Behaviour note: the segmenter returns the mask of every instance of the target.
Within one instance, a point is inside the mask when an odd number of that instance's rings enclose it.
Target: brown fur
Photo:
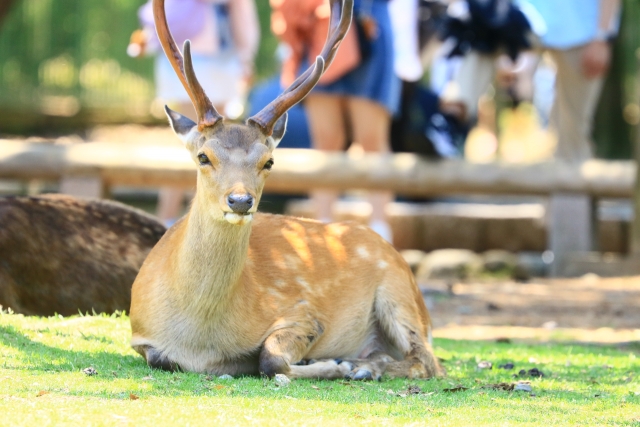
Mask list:
[[[36,197],[10,197],[0,198],[0,303],[5,309],[9,307],[16,312],[31,315],[76,314],[80,312],[110,312],[129,309],[131,286],[142,263],[151,249],[165,232],[164,226],[157,220],[141,211],[116,202],[80,199],[61,195],[48,195]]]

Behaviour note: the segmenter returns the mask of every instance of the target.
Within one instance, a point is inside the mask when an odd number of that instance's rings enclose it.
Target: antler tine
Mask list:
[[[276,122],[286,111],[305,97],[317,83],[323,73],[330,65],[338,49],[340,43],[348,31],[351,22],[353,11],[353,0],[330,0],[331,13],[329,30],[324,47],[314,63],[302,74],[279,96],[265,107],[258,113],[247,120],[251,124],[258,126],[264,134],[271,135]]]
[[[184,46],[185,58],[180,52],[170,32],[166,16],[164,4],[164,0],[153,0],[153,12],[157,35],[164,51],[178,77],[190,98],[196,110],[198,123],[198,128],[201,132],[205,127],[210,127],[214,125],[223,118],[216,110],[206,95],[195,74],[193,67],[190,50],[190,43],[187,39]]]
[[[193,67],[190,49],[190,41],[186,40],[183,47],[184,55],[184,64],[186,73],[186,79],[189,86],[192,90],[193,98],[197,101],[193,103],[196,109],[198,118],[198,128],[201,132],[203,128],[215,125],[222,117],[216,110],[209,99],[206,95],[195,74]]]

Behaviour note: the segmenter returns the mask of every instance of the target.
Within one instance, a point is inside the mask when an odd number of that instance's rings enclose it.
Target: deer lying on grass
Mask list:
[[[256,213],[266,178],[274,164],[272,153],[285,131],[288,109],[306,96],[329,65],[351,22],[353,0],[331,0],[331,26],[324,49],[314,64],[281,95],[244,124],[227,124],[212,106],[198,82],[192,66],[189,41],[185,42],[183,59],[168,30],[163,0],[153,1],[157,31],[165,51],[197,110],[198,124],[166,107],[171,127],[186,146],[198,168],[197,190],[189,213],[168,231],[148,256],[133,286],[131,311],[132,346],[154,368],[235,375],[252,374],[268,375],[285,374],[294,378],[334,378],[373,379],[385,372],[391,376],[430,377],[441,372],[427,339],[430,329],[430,317],[409,267],[395,249],[367,227],[341,223],[326,225],[315,221]],[[309,365],[309,359],[320,360]]]
[[[55,314],[72,315],[80,312],[113,312],[117,310],[128,310],[131,302],[131,286],[145,258],[166,230],[159,221],[143,212],[115,202],[99,200],[88,200],[59,195],[34,197],[0,197],[0,305],[21,314],[46,316]]]

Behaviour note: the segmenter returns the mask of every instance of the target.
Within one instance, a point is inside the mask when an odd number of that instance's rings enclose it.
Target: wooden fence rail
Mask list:
[[[265,192],[290,194],[305,193],[312,188],[390,190],[398,194],[413,196],[440,196],[456,194],[483,194],[548,195],[555,193],[571,193],[588,195],[597,198],[627,198],[632,196],[636,170],[633,161],[611,161],[591,160],[575,165],[558,162],[516,165],[495,163],[485,164],[472,164],[459,160],[429,161],[409,153],[384,156],[371,154],[356,158],[340,153],[325,153],[313,150],[280,149],[275,152],[276,165],[267,181]],[[0,178],[58,180],[64,177],[97,177],[107,186],[157,187],[167,185],[193,187],[195,183],[195,166],[185,149],[178,147],[141,145],[129,146],[113,143],[94,143],[59,145],[0,140]]]
[[[389,190],[401,195],[430,197],[466,194],[536,195],[549,197],[547,212],[549,250],[555,255],[554,273],[562,274],[562,260],[572,253],[595,250],[597,220],[594,207],[598,198],[631,198],[633,194],[637,166],[631,161],[611,161],[591,160],[578,164],[555,162],[521,165],[493,163],[489,164],[472,164],[459,160],[429,161],[412,154],[366,155],[356,158],[343,153],[324,153],[312,150],[280,149],[275,152],[275,166],[265,188],[266,192],[288,194],[305,194],[312,188]],[[66,145],[0,140],[0,178],[24,180],[36,179],[61,181],[61,192],[84,196],[102,197],[105,189],[114,186],[157,187],[168,185],[189,188],[195,187],[195,166],[185,149],[178,147],[105,143],[90,143]]]

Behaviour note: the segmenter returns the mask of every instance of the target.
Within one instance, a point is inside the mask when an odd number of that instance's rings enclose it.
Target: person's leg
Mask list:
[[[557,66],[555,97],[550,118],[551,126],[558,133],[558,143],[556,151],[556,158],[572,162],[585,160],[591,158],[593,154],[590,137],[592,121],[600,92],[603,82],[603,78],[588,78],[584,76],[581,66],[581,60],[583,48],[577,48],[561,51],[550,51]]]
[[[411,109],[415,95],[418,86],[418,82],[404,81],[403,79],[400,102],[400,110],[393,119],[391,123],[390,134],[390,147],[393,152],[402,152],[409,151],[406,146],[406,140],[409,128],[411,124]]]
[[[326,151],[340,151],[344,149],[346,144],[346,136],[344,115],[343,100],[340,96],[321,93],[311,93],[306,99],[304,104],[307,115],[313,148]],[[333,214],[333,206],[338,197],[338,192],[331,190],[315,189],[310,192],[315,211],[315,217],[324,222],[331,222]]]
[[[549,125],[557,132],[558,140],[555,157],[560,160],[571,162],[579,162],[594,157],[590,137],[592,121],[604,78],[587,78],[583,73],[581,62],[583,47],[561,51],[550,51],[557,67],[555,94]],[[596,213],[596,205],[590,196],[560,193],[551,196],[549,206],[550,217],[549,234],[550,247],[555,255],[553,270],[554,274],[562,273],[563,262],[567,253],[596,250],[597,246],[593,218]],[[562,234],[563,239],[557,239]],[[569,224],[566,218],[570,218]],[[557,230],[563,230],[561,234]]]
[[[391,119],[389,112],[381,105],[368,99],[351,97],[347,99],[347,106],[353,132],[353,140],[361,145],[365,152],[389,153],[389,131]],[[387,240],[392,241],[391,230],[387,222],[385,211],[386,205],[392,201],[394,196],[391,192],[371,192],[368,197],[372,207],[370,222],[371,228]]]

